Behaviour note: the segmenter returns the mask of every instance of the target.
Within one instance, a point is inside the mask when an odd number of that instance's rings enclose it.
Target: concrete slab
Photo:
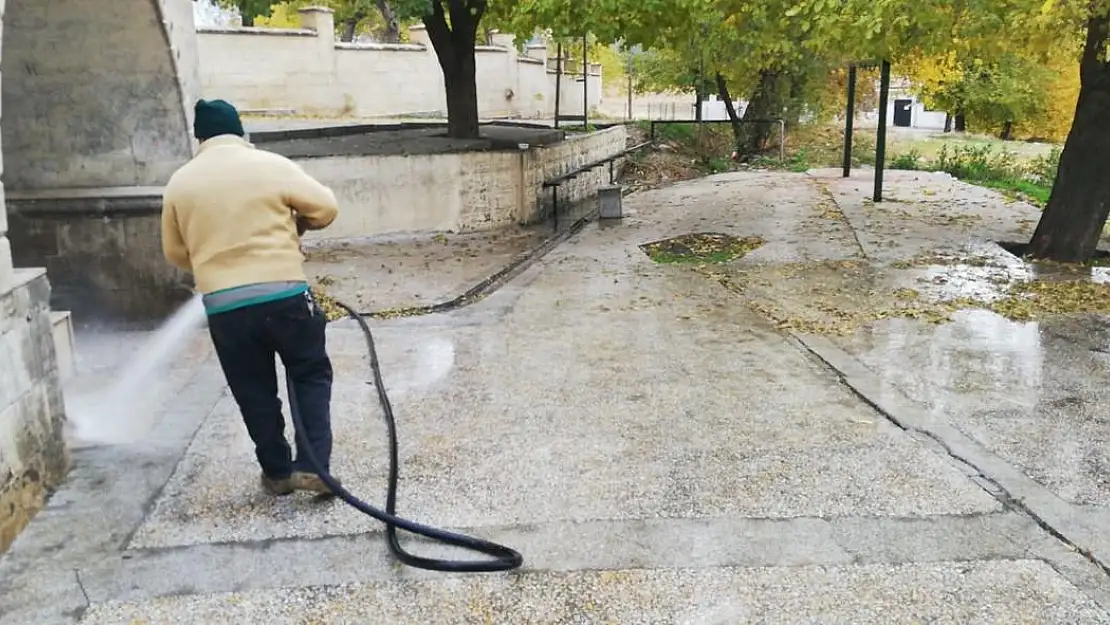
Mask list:
[[[252,450],[211,354],[201,349],[166,374],[152,436],[141,444],[80,450],[74,476],[0,564],[0,624],[165,623],[567,622],[1107,623],[1110,581],[1100,564],[1110,519],[1101,505],[1072,506],[1025,477],[1042,465],[1053,476],[1050,452],[1035,456],[1025,437],[1049,447],[1070,443],[1063,431],[1091,438],[1090,459],[1100,440],[1094,410],[1077,427],[1066,409],[1102,400],[1090,376],[1108,343],[1087,323],[1037,326],[1041,356],[1056,342],[1077,344],[1054,358],[1033,357],[1031,331],[973,323],[935,345],[932,335],[863,324],[861,345],[870,369],[826,337],[824,351],[775,331],[740,288],[722,288],[713,269],[654,264],[637,246],[690,231],[764,237],[767,244],[732,265],[753,275],[766,268],[823,265],[834,278],[842,262],[859,262],[886,288],[887,264],[928,251],[926,244],[882,252],[832,200],[838,185],[809,175],[728,174],[627,197],[625,220],[591,226],[487,299],[449,314],[373,322],[402,437],[401,511],[410,517],[509,544],[525,553],[526,569],[510,575],[450,576],[399,567],[387,554],[378,525],[335,504],[315,504],[300,495],[271,502],[258,495]],[[361,339],[352,323],[342,321],[328,331],[336,371],[336,473],[368,500],[382,499],[384,442]],[[1017,426],[970,413],[1046,404],[1046,397],[1064,414],[1055,431],[1023,412]],[[937,406],[922,409],[874,371],[899,367],[920,370],[891,381],[926,390]],[[1093,470],[1053,487],[1095,499],[1102,492]],[[941,242],[963,250],[982,237],[968,227]],[[456,552],[404,537],[418,554],[458,556]],[[982,390],[969,400],[944,394],[966,383]],[[121,356],[136,348],[133,341],[113,348]],[[1058,478],[1081,465],[1066,460]]]
[[[825,185],[857,235],[869,259],[881,262],[911,258],[919,254],[949,249],[962,251],[969,242],[976,240],[998,240],[1017,241],[1027,239],[1040,214],[1038,209],[1025,203],[1007,201],[994,191],[961,182],[944,173],[891,170],[884,173],[884,201],[878,204],[871,201],[874,174],[859,172],[849,179],[840,178],[839,171],[819,170],[812,173],[817,181]]]
[[[1110,499],[1110,471],[1105,452],[1110,440],[1110,422],[1104,416],[1110,393],[1104,381],[1110,372],[1110,360],[1102,349],[1110,343],[1110,325],[1096,317],[1051,320],[1038,323],[1014,323],[988,311],[970,311],[958,314],[952,324],[925,326],[904,321],[889,321],[837,342],[871,368],[877,376],[944,418],[992,452],[1022,468],[1027,475],[1071,503],[1103,505]],[[889,367],[890,362],[905,363],[898,367]]]
[[[322,285],[330,295],[364,312],[434,304],[456,297],[511,262],[515,257],[539,245],[551,235],[550,227],[510,228],[489,232],[458,234],[453,233],[397,235],[360,239],[305,241],[306,271],[311,279]]]
[[[92,605],[81,622],[87,625],[105,625],[134,622],[154,624],[190,622],[219,624],[258,621],[277,624],[312,623],[356,623],[469,624],[478,622],[526,624],[599,623],[829,623],[878,624],[922,622],[959,625],[1010,623],[1109,623],[1110,616],[1044,563],[1027,560],[859,566],[590,571],[440,579],[429,581],[296,588],[278,592],[257,592],[175,597],[143,603],[113,603]]]
[[[690,272],[653,264],[635,246],[663,232],[643,223],[633,237],[623,230],[593,228],[551,255],[488,300],[433,324],[400,319],[378,325],[378,340],[402,433],[402,510],[416,518],[459,526],[505,525],[537,521],[719,516],[785,517],[863,514],[909,516],[995,511],[1001,505],[956,467],[884,420],[849,393],[832,376],[747,311],[728,304],[732,294]],[[362,532],[366,521],[341,505],[318,506],[298,497],[274,501],[258,492],[251,445],[229,401],[203,426],[131,547],[147,547]],[[341,384],[335,391],[335,473],[371,499],[379,499],[385,473],[384,431],[367,380],[360,335],[336,326],[331,332]]]

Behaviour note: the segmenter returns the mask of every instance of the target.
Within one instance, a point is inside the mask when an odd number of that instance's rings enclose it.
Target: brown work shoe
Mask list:
[[[316,493],[317,495],[330,497],[335,495],[332,491],[318,475],[306,472],[294,471],[291,476],[290,481],[293,489]]]
[[[260,480],[262,487],[270,494],[276,496],[282,496],[290,494],[295,490],[291,478],[272,478],[262,473]]]

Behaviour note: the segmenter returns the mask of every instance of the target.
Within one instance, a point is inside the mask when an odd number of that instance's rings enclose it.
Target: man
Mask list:
[[[299,238],[304,231],[326,228],[335,220],[338,210],[335,194],[303,171],[297,164],[280,155],[256,149],[246,139],[238,111],[223,100],[199,101],[195,105],[194,135],[200,143],[197,155],[173,174],[164,191],[162,222],[163,253],[171,263],[193,274],[198,292],[202,293],[212,339],[225,376],[255,447],[263,489],[274,495],[286,495],[298,489],[328,496],[331,492],[314,471],[298,437],[294,459],[285,436],[275,359],[279,355],[289,376],[309,445],[325,471],[329,470],[332,442],[330,419],[332,368],[325,342],[326,317],[308,291]]]

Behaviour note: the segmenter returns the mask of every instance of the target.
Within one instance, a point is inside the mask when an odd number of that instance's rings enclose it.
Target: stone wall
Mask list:
[[[6,549],[29,520],[41,507],[49,491],[63,479],[68,469],[69,459],[63,438],[64,406],[58,379],[59,373],[54,350],[52,325],[48,303],[50,288],[43,270],[20,269],[14,271],[14,279],[7,290],[0,290],[0,373],[0,455],[0,552]]]
[[[432,154],[305,157],[295,159],[310,173],[335,190],[343,208],[335,224],[323,232],[309,234],[307,238],[340,238],[415,231],[471,231],[534,222],[549,215],[551,193],[541,188],[544,180],[624,150],[627,135],[623,125],[593,133],[574,135],[552,145],[524,150],[497,150]],[[46,266],[53,287],[51,306],[72,312],[75,325],[104,321],[141,323],[166,318],[192,295],[191,278],[164,260],[161,247],[160,220],[162,187],[127,187],[123,188],[65,189],[8,192],[7,203],[13,255],[17,266]],[[587,197],[609,179],[607,166],[568,181],[560,190],[560,203]]]
[[[51,304],[54,308],[72,311],[75,323],[81,324],[101,320],[137,322],[165,318],[191,295],[190,278],[164,260],[161,245],[160,219],[162,187],[131,187],[126,188],[56,190],[32,192],[10,192],[7,201],[14,259],[17,266],[45,266],[54,286]]]
[[[243,110],[376,117],[411,115],[444,116],[446,108],[443,75],[430,42],[422,27],[413,28],[411,44],[365,44],[339,43],[335,40],[333,15],[329,9],[312,8],[301,11],[302,29],[243,28],[199,29],[198,39],[201,88],[204,97],[229,99]],[[497,34],[493,45],[476,47],[476,77],[480,114],[485,119],[506,117],[547,119],[554,117],[555,72],[550,69],[545,46],[528,46],[523,54],[518,53],[511,36]],[[581,114],[582,90],[580,65],[577,74],[564,75],[560,86],[561,114]],[[594,64],[590,70],[589,105],[592,110],[601,103],[602,86],[600,65]]]
[[[440,154],[351,156],[332,156],[296,159],[308,173],[334,189],[342,207],[340,215],[329,229],[305,235],[307,239],[358,237],[397,232],[426,231],[472,231],[514,224],[531,223],[546,217],[551,193],[542,189],[543,181],[579,166],[617,154],[625,149],[628,135],[622,125],[593,133],[569,136],[563,141],[549,146],[518,150],[497,150]],[[567,183],[560,191],[560,202],[580,200],[594,193],[598,185],[608,183],[608,167],[602,167]]]
[[[544,218],[549,214],[552,200],[552,191],[543,189],[542,185],[544,181],[563,174],[585,165],[621,152],[627,147],[627,132],[624,126],[615,126],[598,132],[575,136],[571,140],[544,148],[536,153],[525,170],[524,185],[528,192],[527,215],[529,220]],[[581,174],[559,186],[558,194],[560,206],[565,202],[578,202],[595,194],[598,187],[610,183],[610,166],[606,165]],[[624,164],[623,159],[613,163],[614,175]]]

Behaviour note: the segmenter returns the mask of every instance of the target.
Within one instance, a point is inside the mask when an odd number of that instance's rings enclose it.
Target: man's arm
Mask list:
[[[328,227],[338,215],[338,203],[333,191],[310,176],[297,164],[289,161],[291,171],[286,182],[287,187],[285,202],[296,211],[298,231],[303,235],[303,230],[318,230]]]
[[[164,256],[170,263],[187,272],[192,272],[191,262],[187,248],[180,232],[173,203],[168,199],[164,198],[161,218],[162,244]]]

